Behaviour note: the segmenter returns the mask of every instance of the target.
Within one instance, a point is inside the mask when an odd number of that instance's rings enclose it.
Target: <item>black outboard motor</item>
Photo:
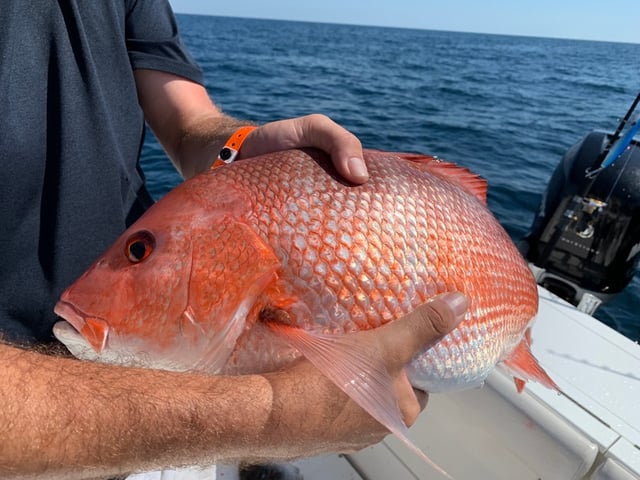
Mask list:
[[[624,289],[633,277],[640,260],[640,144],[632,138],[636,132],[630,132],[629,142],[611,164],[603,167],[610,150],[619,144],[621,126],[615,134],[596,131],[590,133],[567,152],[553,174],[530,232],[520,244],[520,250],[529,261],[538,283],[588,314],[592,314],[599,306]]]

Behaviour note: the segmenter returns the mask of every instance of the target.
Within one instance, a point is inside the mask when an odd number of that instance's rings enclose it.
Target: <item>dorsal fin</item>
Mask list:
[[[462,167],[453,163],[440,160],[434,157],[425,155],[408,153],[396,153],[399,157],[409,161],[422,170],[427,171],[459,186],[478,198],[483,204],[487,205],[487,192],[488,188],[486,180],[471,171],[466,167]]]

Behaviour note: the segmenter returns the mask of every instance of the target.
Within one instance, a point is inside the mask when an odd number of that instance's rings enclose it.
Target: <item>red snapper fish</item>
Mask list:
[[[406,370],[413,386],[433,393],[479,386],[500,361],[517,377],[520,389],[528,379],[557,388],[530,353],[528,332],[538,306],[536,282],[508,235],[486,207],[486,182],[466,169],[427,156],[369,151],[364,152],[371,179],[364,185],[350,186],[337,176],[326,154],[315,151],[290,150],[241,161],[202,174],[177,186],[131,226],[95,264],[63,293],[54,311],[67,321],[56,324],[53,332],[77,357],[114,363],[182,371],[196,370],[216,374],[259,373],[285,367],[304,355],[382,424],[408,442],[390,379],[382,363],[376,365],[348,333],[377,327],[397,319],[439,293],[463,291],[471,304],[463,322],[439,343],[416,356]]]

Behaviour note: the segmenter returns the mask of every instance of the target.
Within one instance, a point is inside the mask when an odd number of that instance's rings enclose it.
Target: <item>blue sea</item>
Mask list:
[[[640,88],[640,45],[496,35],[203,16],[177,15],[184,41],[204,70],[207,89],[216,103],[228,114],[260,123],[317,112],[325,113],[356,134],[367,148],[428,153],[470,168],[489,182],[489,206],[516,242],[527,233],[549,177],[565,151],[593,129],[614,130]],[[600,309],[595,316],[634,340],[640,340],[640,278],[638,274],[628,288],[611,303]],[[181,180],[151,134],[144,145],[142,162],[154,197],[159,197]]]

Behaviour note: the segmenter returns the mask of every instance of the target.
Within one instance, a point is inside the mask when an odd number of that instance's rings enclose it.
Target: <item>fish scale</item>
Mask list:
[[[347,332],[379,326],[406,313],[435,294],[453,290],[463,290],[471,299],[470,314],[460,330],[464,335],[444,338],[439,349],[434,349],[413,361],[412,370],[433,373],[416,375],[423,378],[419,385],[431,391],[446,390],[481,381],[499,360],[517,345],[537,308],[537,292],[531,275],[506,234],[482,202],[455,184],[416,168],[411,162],[398,162],[393,155],[369,152],[367,159],[371,180],[363,186],[349,187],[317,171],[321,168],[295,151],[282,155],[272,162],[241,162],[224,177],[250,196],[251,206],[247,221],[282,262],[278,275],[286,280],[287,294],[301,304],[300,308],[290,308],[292,324],[329,333]],[[238,341],[238,346],[229,363],[228,371],[241,372],[254,370],[262,361],[264,339],[252,339],[249,329]],[[481,337],[477,328],[469,327],[479,321],[488,326]],[[490,342],[477,341],[496,332]],[[491,305],[508,305],[510,309],[494,309]],[[319,281],[310,282],[311,275],[318,275]],[[261,178],[257,186],[252,179]]]

